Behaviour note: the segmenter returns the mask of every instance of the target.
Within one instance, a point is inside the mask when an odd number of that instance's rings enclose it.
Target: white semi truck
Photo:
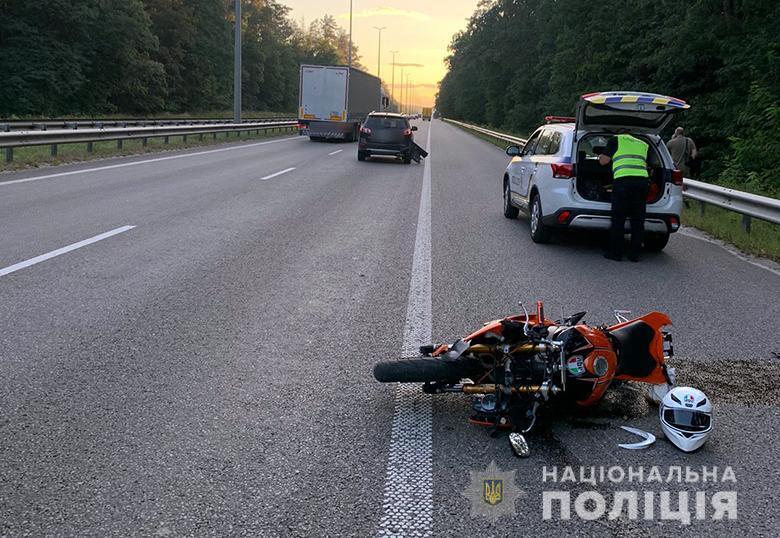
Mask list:
[[[383,94],[379,78],[354,68],[342,66],[301,65],[300,74],[298,124],[300,134],[314,140],[338,139],[352,141],[358,138],[361,123],[370,112],[383,110],[387,105],[387,98]]]

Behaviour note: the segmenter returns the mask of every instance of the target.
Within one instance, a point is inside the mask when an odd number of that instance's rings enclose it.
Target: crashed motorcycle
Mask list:
[[[381,382],[423,383],[422,390],[427,394],[460,393],[474,396],[472,423],[491,427],[494,436],[501,430],[509,430],[510,445],[517,456],[528,457],[530,450],[525,436],[534,427],[540,407],[555,399],[564,399],[584,407],[596,404],[614,381],[636,381],[655,385],[674,384],[665,362],[673,354],[672,337],[663,328],[671,324],[669,317],[659,311],[629,320],[627,311],[614,311],[618,324],[593,327],[583,323],[584,311],[556,321],[545,318],[543,302],[538,301],[535,313],[531,313],[520,303],[523,313],[487,323],[477,331],[451,344],[426,345],[420,348],[421,357],[381,362],[374,366],[374,377]]]

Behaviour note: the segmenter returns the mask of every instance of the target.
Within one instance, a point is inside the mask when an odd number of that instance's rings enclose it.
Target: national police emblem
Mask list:
[[[518,498],[526,494],[519,490],[514,482],[516,470],[502,472],[496,465],[495,461],[492,461],[485,471],[469,471],[470,477],[470,482],[462,494],[471,501],[471,512],[472,518],[481,515],[486,517],[494,523],[502,516],[516,514],[515,503]]]

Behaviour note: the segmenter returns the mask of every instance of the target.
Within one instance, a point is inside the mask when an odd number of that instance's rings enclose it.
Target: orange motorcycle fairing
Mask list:
[[[576,382],[593,383],[593,388],[587,398],[576,401],[579,406],[590,406],[600,400],[604,393],[609,387],[617,370],[617,358],[609,338],[602,332],[581,323],[574,328],[588,341],[591,347],[586,356],[583,364],[587,372],[593,377],[575,380]]]
[[[483,327],[462,339],[466,341],[470,341],[491,332],[500,336],[503,332],[503,328],[502,321],[507,320],[522,323],[526,323],[526,317],[524,314],[520,314],[497,320],[486,323]],[[537,316],[534,314],[529,314],[528,319],[529,325],[533,325],[537,324]],[[544,326],[552,326],[554,321],[544,318]]]
[[[612,326],[607,329],[610,333],[614,333],[633,324],[644,323],[652,329],[653,335],[648,345],[647,352],[653,361],[653,365],[648,374],[642,375],[633,375],[629,373],[623,374],[619,372],[615,375],[615,379],[620,380],[628,380],[654,384],[662,384],[667,382],[665,371],[664,337],[661,331],[662,327],[673,324],[671,320],[665,313],[654,311],[643,316]]]

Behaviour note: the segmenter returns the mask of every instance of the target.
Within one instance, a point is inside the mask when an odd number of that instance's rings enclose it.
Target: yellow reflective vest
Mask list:
[[[637,138],[631,135],[625,134],[617,135],[618,147],[612,159],[613,178],[616,180],[622,177],[638,177],[649,178],[647,167],[647,157],[649,149],[648,144]]]

